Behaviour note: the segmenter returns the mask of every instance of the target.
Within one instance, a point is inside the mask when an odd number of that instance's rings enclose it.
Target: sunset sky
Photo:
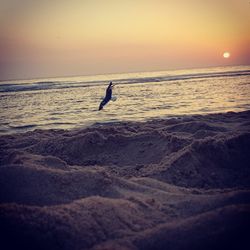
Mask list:
[[[147,71],[227,65],[250,65],[250,0],[127,0],[123,1],[115,0],[49,0],[28,1],[0,0],[0,67],[1,79],[77,75]],[[229,57],[222,57],[225,52],[230,53]]]

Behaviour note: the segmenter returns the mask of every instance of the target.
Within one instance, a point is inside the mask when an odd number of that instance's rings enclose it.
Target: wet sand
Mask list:
[[[0,136],[0,215],[1,245],[5,244],[7,249],[163,249],[246,249],[250,233],[250,111],[236,113],[232,112],[220,114],[185,116],[163,120],[155,120],[144,122],[128,122],[104,124],[97,124],[84,129],[70,130],[36,130],[28,133]]]

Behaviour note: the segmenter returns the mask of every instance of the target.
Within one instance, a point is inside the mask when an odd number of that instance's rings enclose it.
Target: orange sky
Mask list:
[[[30,1],[0,0],[0,56],[1,78],[21,78],[109,73],[163,70],[181,68],[250,64],[250,34],[249,30],[250,18],[250,2],[246,0],[161,0],[128,0],[124,1],[114,0],[58,0]],[[222,56],[226,50],[232,55],[227,59]]]

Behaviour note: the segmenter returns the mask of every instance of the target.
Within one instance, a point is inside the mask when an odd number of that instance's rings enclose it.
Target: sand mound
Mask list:
[[[182,139],[173,137],[169,135],[167,136],[151,129],[151,130],[148,134],[143,131],[136,134],[132,133],[129,135],[125,132],[119,132],[105,135],[106,130],[100,129],[94,132],[82,131],[82,133],[71,137],[66,136],[59,138],[53,138],[45,139],[30,149],[32,153],[47,155],[52,155],[60,158],[67,162],[68,164],[85,166],[92,165],[98,165],[102,166],[107,165],[112,165],[125,166],[133,164],[142,164],[159,163],[163,157],[173,151],[176,151],[182,147],[186,142]]]
[[[249,166],[250,158],[249,150],[250,146],[250,133],[244,133],[240,134],[232,135],[224,138],[210,138],[201,140],[197,140],[183,149],[183,150],[169,158],[168,158],[161,162],[162,167],[159,173],[152,173],[154,177],[163,181],[186,187],[214,188],[239,187],[250,187],[250,170]]]
[[[0,137],[0,243],[10,249],[22,248],[33,249],[164,249],[238,249],[240,244],[246,243],[250,235],[248,234],[250,206],[250,153],[250,111],[238,113],[214,114],[203,116],[190,116],[161,120],[154,120],[142,123],[133,123],[97,124],[89,128],[68,131],[60,130],[38,130],[22,134],[8,135]]]
[[[76,199],[84,198],[90,196],[97,195],[113,197],[119,195],[112,187],[113,178],[102,170],[86,170],[86,169],[66,171],[41,168],[37,168],[34,166],[12,165],[7,165],[0,168],[1,198],[1,202],[15,202],[20,204],[37,205],[51,205],[55,204],[68,203]]]
[[[174,249],[178,250],[185,249],[238,249],[241,245],[243,249],[247,249],[249,233],[248,231],[250,220],[250,206],[229,206],[217,210],[172,223],[164,224],[151,230],[147,230],[138,236],[129,238],[114,242],[108,242],[94,247],[95,250],[104,249],[143,249],[148,250],[153,249],[157,250],[164,249]]]
[[[245,230],[249,223],[248,217],[250,212],[249,206],[235,205],[227,212],[228,208],[227,204],[235,204],[249,201],[249,193],[233,193],[218,197],[207,197],[210,201],[210,205],[209,212],[198,213],[198,216],[192,216],[196,209],[187,207],[188,201],[169,199],[174,206],[157,208],[152,201],[146,200],[144,202],[136,196],[128,199],[114,199],[99,197],[91,197],[75,201],[69,204],[45,207],[8,204],[0,205],[1,236],[3,236],[4,243],[12,247],[17,246],[30,249],[87,249],[106,241],[112,240],[116,242],[108,243],[115,246],[117,241],[120,245],[134,244],[137,249],[163,249],[170,246],[174,249],[184,249],[186,244],[190,244],[190,246],[206,246],[206,243],[211,241],[213,247],[218,239],[225,241],[225,237],[234,236],[235,241],[238,245],[240,239],[233,234],[237,232],[236,236],[241,232],[248,233]],[[196,204],[191,198],[189,205]],[[184,239],[180,246],[183,248],[179,248],[180,239]],[[197,204],[202,203],[202,198],[200,202],[196,201]],[[219,204],[222,208],[216,209]],[[246,240],[247,234],[242,238]],[[170,220],[169,214],[173,214]],[[113,249],[120,249],[118,246]]]
[[[140,216],[142,215],[137,206],[127,201],[116,199],[110,199],[98,197],[90,197],[67,205],[52,207],[29,207],[13,205],[3,206],[0,207],[1,213],[1,227],[2,231],[8,237],[12,239],[6,243],[11,244],[15,238],[14,243],[23,244],[24,247],[37,249],[85,249],[90,247],[99,242],[112,238],[117,238],[121,236],[128,235],[132,232],[151,227],[151,222]],[[30,239],[35,239],[31,246]],[[11,232],[14,225],[15,231]]]

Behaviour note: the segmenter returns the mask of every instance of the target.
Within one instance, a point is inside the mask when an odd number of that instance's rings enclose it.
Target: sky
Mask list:
[[[82,75],[151,71],[233,65],[250,65],[250,0],[116,0],[32,0],[0,0],[0,79],[19,79],[39,77]],[[227,58],[222,57],[225,51],[231,55]]]

